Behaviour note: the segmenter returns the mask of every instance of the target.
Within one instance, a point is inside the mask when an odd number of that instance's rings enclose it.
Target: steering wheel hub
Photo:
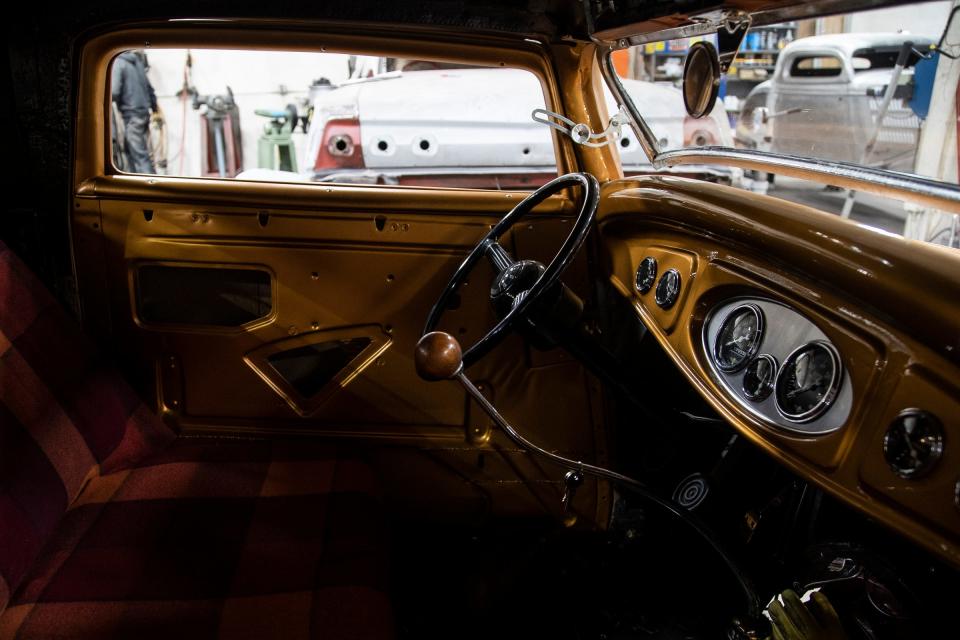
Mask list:
[[[534,260],[522,260],[515,263],[503,271],[495,278],[490,291],[491,302],[498,316],[502,318],[513,309],[516,304],[524,298],[546,270],[545,265]]]

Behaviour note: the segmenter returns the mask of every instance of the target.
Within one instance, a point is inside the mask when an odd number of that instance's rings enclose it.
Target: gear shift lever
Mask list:
[[[415,350],[415,366],[418,374],[425,380],[432,381],[455,379],[459,381],[468,393],[513,442],[526,449],[553,460],[570,471],[565,477],[564,511],[568,510],[576,488],[582,483],[583,474],[586,473],[615,482],[672,514],[693,528],[721,557],[736,577],[746,595],[750,618],[758,619],[760,609],[758,597],[745,574],[714,537],[694,516],[669,500],[658,495],[641,482],[608,469],[570,459],[546,450],[530,441],[517,432],[467,377],[463,371],[462,350],[456,339],[448,333],[435,331],[425,334],[419,341]]]
[[[463,373],[462,350],[456,339],[448,333],[435,331],[424,335],[418,343],[415,352],[415,365],[418,373],[424,380],[435,381],[446,379],[456,379],[462,384],[468,393],[506,434],[512,440],[520,446],[544,456],[574,472],[578,476],[587,473],[623,484],[641,493],[648,493],[645,485],[633,479],[610,470],[567,458],[546,450],[527,439],[514,429],[489,401]]]

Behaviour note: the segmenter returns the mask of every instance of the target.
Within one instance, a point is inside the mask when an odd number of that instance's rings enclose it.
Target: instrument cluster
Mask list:
[[[703,330],[704,349],[712,373],[743,407],[751,413],[786,430],[811,435],[823,434],[841,428],[848,418],[852,405],[852,388],[839,353],[827,336],[801,314],[772,300],[744,298],[726,302],[715,308],[708,317]]]

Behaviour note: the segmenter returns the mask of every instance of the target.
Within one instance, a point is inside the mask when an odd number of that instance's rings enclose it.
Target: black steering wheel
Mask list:
[[[499,302],[507,307],[500,321],[479,340],[463,353],[463,367],[467,368],[498,345],[521,319],[526,318],[537,302],[558,283],[562,274],[572,261],[585,241],[595,216],[599,201],[599,183],[592,175],[585,173],[571,173],[559,177],[542,186],[518,204],[485,235],[456,270],[428,315],[423,334],[434,331],[450,300],[483,256],[487,256],[495,269],[494,284],[491,288],[491,297],[499,297]],[[572,229],[556,255],[546,267],[531,261],[515,261],[499,243],[500,238],[538,205],[552,195],[570,186],[580,186],[579,212]]]

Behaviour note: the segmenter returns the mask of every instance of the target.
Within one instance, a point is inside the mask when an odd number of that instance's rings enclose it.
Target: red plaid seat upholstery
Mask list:
[[[176,438],[149,412],[123,382],[100,362],[80,332],[23,265],[0,243],[0,638],[391,638],[391,609],[387,594],[385,552],[376,486],[370,468],[320,443]]]
[[[85,337],[38,280],[7,247],[0,242],[0,613],[89,476],[125,468],[170,441],[174,435],[153,416],[119,377],[103,364]]]
[[[386,583],[384,550],[375,481],[367,465],[340,457],[327,447],[313,444],[178,439],[172,446],[139,467],[94,479],[82,492],[0,621],[0,638],[312,638],[359,639],[392,637],[392,621]]]

